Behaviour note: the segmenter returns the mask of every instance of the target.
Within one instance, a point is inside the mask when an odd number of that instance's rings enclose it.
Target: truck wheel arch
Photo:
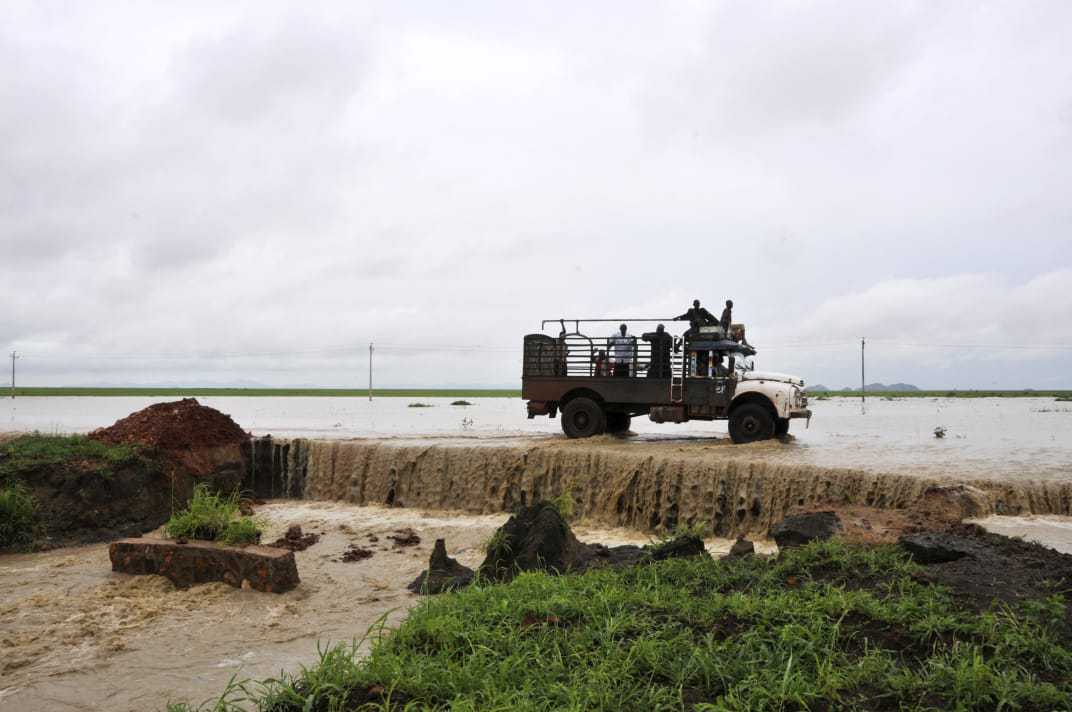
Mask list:
[[[771,399],[761,393],[753,392],[748,392],[736,397],[731,403],[728,413],[732,413],[737,408],[746,403],[755,403],[761,405],[768,410],[773,418],[777,421],[778,415],[777,410]]]
[[[584,388],[576,388],[564,394],[558,402],[559,409],[563,409],[570,401],[580,397],[585,397],[591,399],[602,406],[605,400],[596,392],[590,389]]]

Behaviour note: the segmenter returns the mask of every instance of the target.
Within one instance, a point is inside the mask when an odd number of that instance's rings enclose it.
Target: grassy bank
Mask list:
[[[104,397],[112,396],[157,397],[340,397],[368,398],[368,389],[314,388],[129,388],[52,387],[18,387],[15,391],[16,397],[81,396]],[[482,398],[505,398],[520,397],[520,390],[500,389],[373,389],[373,397]],[[10,390],[0,390],[0,396],[9,396]]]
[[[700,558],[672,560],[646,566],[560,577],[528,573],[505,585],[476,587],[432,599],[417,607],[396,632],[376,637],[371,655],[361,659],[349,644],[325,650],[316,666],[274,680],[233,685],[221,698],[197,707],[173,703],[168,711],[254,709],[273,711],[387,709],[499,710],[1043,710],[1068,709],[1072,693],[1072,656],[1063,600],[1059,596],[976,610],[941,586],[930,585],[896,547],[860,548],[833,541],[789,551],[779,559],[755,558],[717,562]]]
[[[143,463],[143,456],[134,446],[106,444],[81,436],[24,435],[0,444],[0,550],[32,548],[40,537],[47,534],[50,522],[47,509],[43,510],[33,492],[41,490],[40,480],[49,478],[56,468],[71,468],[86,472],[96,477],[109,478],[119,469]]]

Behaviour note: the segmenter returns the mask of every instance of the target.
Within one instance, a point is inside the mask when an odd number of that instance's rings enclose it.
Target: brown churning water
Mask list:
[[[977,517],[992,514],[1072,514],[1072,481],[951,478],[824,467],[762,458],[759,452],[682,441],[631,443],[608,437],[582,441],[463,441],[317,440],[259,441],[254,448],[259,488],[308,499],[493,513],[507,511],[521,504],[570,492],[578,517],[601,525],[655,532],[704,521],[716,536],[763,535],[792,508],[826,503],[891,508],[911,508],[929,488],[957,482],[976,488]]]

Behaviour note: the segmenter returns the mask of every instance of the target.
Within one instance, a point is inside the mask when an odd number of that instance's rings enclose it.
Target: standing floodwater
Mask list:
[[[850,467],[877,471],[973,477],[1072,479],[1072,405],[1047,398],[938,398],[868,399],[867,415],[861,415],[859,400],[840,398],[813,399],[811,405],[815,415],[807,430],[802,422],[793,422],[790,441],[757,443],[719,452],[823,467]],[[524,437],[562,438],[557,419],[527,419],[523,400],[508,398],[474,398],[468,407],[450,405],[452,399],[419,399],[433,407],[409,408],[416,398],[380,398],[370,402],[364,398],[254,397],[202,397],[200,402],[229,414],[256,435],[315,438],[400,437],[490,439]],[[0,431],[84,432],[106,425],[149,404],[174,398],[86,397],[36,397],[0,401]],[[716,445],[729,444],[725,423],[655,424],[640,416],[632,420],[633,441],[686,439],[695,446],[699,438]],[[943,439],[933,436],[937,426],[946,429]]]

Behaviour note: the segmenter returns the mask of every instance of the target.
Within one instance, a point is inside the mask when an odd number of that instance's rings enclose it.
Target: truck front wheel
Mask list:
[[[601,406],[592,399],[585,397],[578,397],[568,402],[563,409],[561,422],[564,433],[571,438],[583,438],[601,434],[606,430],[606,416]]]
[[[752,442],[771,438],[775,431],[775,419],[768,409],[757,403],[746,403],[737,407],[730,413],[729,422],[729,431],[732,441],[737,444]]]
[[[788,418],[778,418],[775,427],[775,435],[780,437],[787,435],[789,431],[790,421]]]

